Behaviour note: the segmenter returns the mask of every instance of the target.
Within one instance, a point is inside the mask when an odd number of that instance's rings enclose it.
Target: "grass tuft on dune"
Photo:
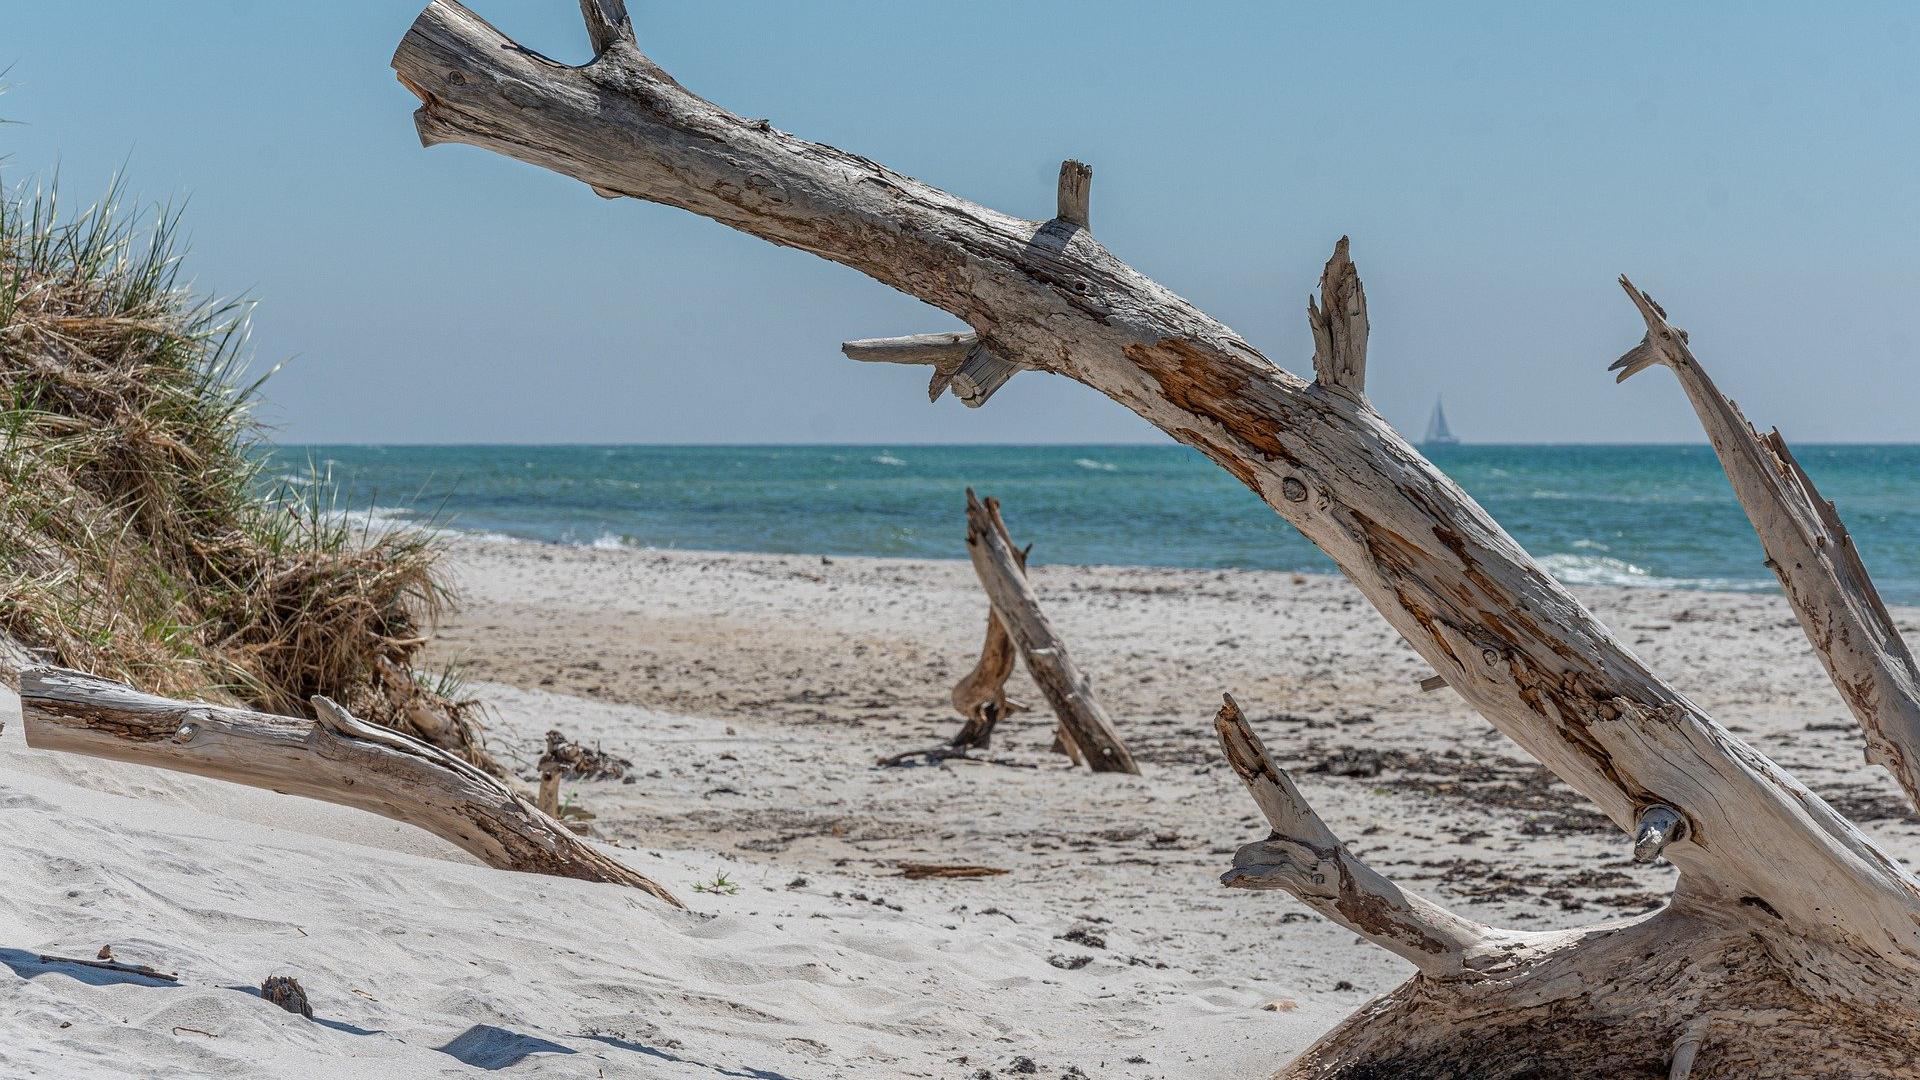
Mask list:
[[[493,768],[476,734],[477,705],[447,694],[448,681],[415,674],[412,662],[451,596],[439,573],[434,532],[354,522],[326,476],[273,480],[264,474],[263,430],[251,412],[261,380],[246,383],[248,302],[199,296],[181,278],[178,213],[162,208],[146,229],[125,212],[118,182],[100,202],[64,217],[54,190],[0,195],[0,631],[29,647],[47,650],[61,663],[169,696],[189,695],[294,715],[310,715],[308,698],[326,693],[364,717],[426,738]]]

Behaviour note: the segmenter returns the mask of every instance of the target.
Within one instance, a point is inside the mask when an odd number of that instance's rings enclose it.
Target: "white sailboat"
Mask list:
[[[1461,441],[1449,428],[1442,402],[1437,396],[1436,401],[1422,444],[1426,446],[1445,446],[1458,445]]]

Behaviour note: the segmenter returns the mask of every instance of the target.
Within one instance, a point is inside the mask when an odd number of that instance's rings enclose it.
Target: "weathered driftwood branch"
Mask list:
[[[154,697],[103,679],[61,668],[36,668],[22,672],[20,692],[26,740],[33,748],[71,752],[184,772],[348,806],[414,825],[449,841],[492,867],[631,886],[681,907],[664,888],[585,843],[497,779],[455,755],[392,730],[361,721],[325,697],[315,697],[316,721]]]
[[[1011,364],[1070,377],[1103,393],[1228,470],[1324,551],[1460,697],[1632,835],[1647,806],[1671,807],[1686,827],[1663,851],[1681,874],[1672,905],[1655,917],[1566,936],[1556,948],[1521,950],[1492,978],[1468,982],[1422,975],[1323,1039],[1290,1069],[1291,1076],[1430,1075],[1608,1077],[1654,1073],[1701,1000],[1734,1017],[1766,1017],[1694,1071],[1718,1076],[1911,1076],[1920,989],[1920,885],[1869,838],[1649,670],[1462,492],[1366,405],[1359,384],[1358,290],[1321,297],[1328,339],[1322,383],[1281,370],[1239,335],[1118,259],[1083,228],[1021,219],[970,203],[862,157],[731,114],[687,91],[633,47],[620,42],[580,68],[521,49],[454,0],[434,0],[403,38],[393,66],[422,102],[414,121],[423,141],[478,145],[617,193],[682,208],[773,242],[831,259],[953,314]],[[1618,1032],[1636,1033],[1623,1055]]]
[[[1620,382],[1655,363],[1671,367],[1692,404],[1790,602],[1810,642],[1866,737],[1867,759],[1888,769],[1916,807],[1920,807],[1920,669],[1880,598],[1834,505],[1823,499],[1776,429],[1761,436],[1733,402],[1721,393],[1692,354],[1686,332],[1671,325],[1663,308],[1623,276],[1620,283],[1647,322],[1644,340],[1612,365]]]
[[[946,332],[852,341],[842,344],[843,355],[858,361],[932,366],[934,371],[929,387],[929,401],[937,401],[941,393],[951,387],[954,396],[969,407],[976,408],[984,404],[1019,368],[996,353],[973,333]]]
[[[1285,890],[1326,917],[1406,959],[1431,977],[1464,974],[1489,960],[1503,960],[1528,937],[1470,921],[1414,893],[1405,892],[1355,857],[1310,807],[1289,776],[1273,762],[1230,694],[1216,716],[1215,726],[1228,761],[1272,827],[1270,838],[1240,847],[1221,883],[1233,888]]]
[[[952,688],[951,701],[964,720],[962,728],[950,744],[957,749],[987,749],[998,721],[1026,709],[1025,705],[1008,697],[1004,688],[1016,666],[1018,655],[1012,636],[995,608],[989,602],[985,635],[980,656],[973,668]],[[985,503],[992,525],[1013,552],[1018,570],[1024,578],[1030,547],[1015,548],[998,511],[998,501],[989,497]]]
[[[967,543],[970,559],[992,606],[1023,657],[1028,671],[1057,715],[1065,740],[1095,772],[1139,773],[1136,763],[1093,693],[1089,680],[1073,663],[1063,643],[1040,608],[1003,524],[968,490]]]
[[[1003,620],[989,602],[986,634],[979,661],[954,687],[950,699],[966,721],[949,746],[957,751],[988,748],[995,727],[1001,719],[1027,710],[1028,706],[1005,695],[1005,685],[1016,665],[1018,650]],[[1032,545],[1016,547],[1002,517],[998,500],[990,497],[983,500],[991,525],[1012,552],[1023,579]],[[1056,727],[1052,750],[1068,757],[1076,765],[1085,763],[1064,722]]]
[[[1364,290],[1349,253],[1349,239],[1342,236],[1324,269],[1320,284],[1324,308],[1309,295],[1308,314],[1315,345],[1313,361],[1317,382],[1323,386],[1344,391],[1356,397],[1364,395],[1368,331],[1369,327]]]

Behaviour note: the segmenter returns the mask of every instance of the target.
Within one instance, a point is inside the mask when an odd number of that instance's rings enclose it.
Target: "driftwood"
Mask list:
[[[1913,1077],[1920,1040],[1920,883],[1862,832],[1650,670],[1366,403],[1368,307],[1337,251],[1310,319],[1316,346],[1312,381],[1279,368],[1235,332],[1121,261],[1069,214],[1035,222],[978,206],[867,159],[724,111],[683,88],[641,52],[626,20],[603,20],[592,61],[576,68],[522,49],[454,0],[434,0],[406,34],[392,64],[421,103],[414,120],[423,143],[466,142],[570,176],[601,192],[669,204],[846,265],[957,317],[981,347],[1020,369],[1064,375],[1098,390],[1226,469],[1321,548],[1460,698],[1602,810],[1622,831],[1623,851],[1656,807],[1685,825],[1665,832],[1662,853],[1681,873],[1669,905],[1636,919],[1540,936],[1493,930],[1393,899],[1377,882],[1308,876],[1296,886],[1374,943],[1419,955],[1420,975],[1336,1028],[1287,1069],[1292,1077],[1433,1076],[1589,1078],[1662,1075],[1683,1064],[1693,1077]],[[1875,688],[1848,697],[1882,760],[1904,750],[1904,713],[1886,647],[1826,661]],[[1795,584],[1861,597],[1860,572],[1826,516],[1817,517],[1829,555],[1788,566]],[[1291,849],[1263,851],[1242,869],[1285,888]],[[1848,620],[1807,627],[1822,654],[1854,641]],[[1299,834],[1321,865],[1345,865],[1311,830]],[[1673,349],[1663,316],[1640,356]],[[1853,618],[1891,642],[1870,602]],[[1812,491],[1781,455],[1797,488]]]
[[[591,846],[494,777],[456,755],[394,731],[361,721],[325,697],[315,697],[316,721],[154,697],[88,674],[57,668],[34,668],[21,672],[20,693],[26,741],[33,748],[72,752],[199,775],[356,808],[417,826],[452,843],[493,867],[632,886],[678,907],[680,902],[662,887]]]
[[[103,948],[101,958],[90,960],[38,953],[37,959],[44,964],[58,964],[79,966],[126,974],[131,974],[158,981],[177,984],[180,980],[177,973],[162,972],[148,965],[123,963],[112,959],[110,948]]]
[[[1073,663],[1064,644],[1041,609],[1024,573],[1024,564],[1015,551],[996,509],[980,502],[969,489],[967,546],[970,558],[995,613],[1025,661],[1026,668],[1059,719],[1059,741],[1070,757],[1083,761],[1094,771],[1138,774],[1138,766],[1093,693],[1089,680]]]
[[[996,609],[989,602],[985,635],[980,656],[974,667],[952,688],[951,699],[954,707],[964,719],[963,725],[949,745],[957,749],[987,749],[997,723],[1006,717],[1026,709],[1025,704],[1007,697],[1005,685],[1015,669],[1018,653],[1012,637]],[[1031,547],[1015,548],[1001,516],[997,499],[987,498],[985,504],[992,527],[1013,553],[1018,572],[1024,578]]]
[[[973,669],[954,686],[950,699],[965,721],[950,745],[953,750],[987,749],[998,721],[1028,708],[1025,704],[1007,696],[1004,688],[1014,669],[1018,654],[1017,646],[996,609],[989,602],[986,633],[980,657]],[[1002,517],[998,500],[990,497],[984,501],[990,523],[1002,542],[1012,551],[1020,575],[1024,579],[1032,544],[1016,548]],[[1065,755],[1076,765],[1085,763],[1063,720],[1055,731],[1052,751]]]
[[[927,863],[904,862],[897,864],[901,876],[910,880],[978,878],[1002,876],[1011,872],[1006,869],[977,865],[933,864]]]
[[[1834,505],[1824,500],[1790,451],[1777,428],[1761,436],[1732,401],[1723,396],[1691,353],[1686,332],[1670,326],[1663,308],[1623,276],[1619,281],[1648,324],[1646,338],[1612,365],[1621,382],[1649,366],[1665,365],[1673,371],[1699,417],[1721,463],[1810,642],[1866,737],[1867,759],[1888,769],[1914,805],[1920,806],[1920,670],[1880,598]]]

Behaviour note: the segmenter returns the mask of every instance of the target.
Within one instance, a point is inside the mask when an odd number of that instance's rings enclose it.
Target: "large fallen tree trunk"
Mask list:
[[[641,53],[618,0],[585,0],[597,56],[576,68],[522,49],[454,0],[435,0],[408,31],[392,63],[422,103],[414,117],[422,142],[476,145],[575,177],[601,192],[679,206],[745,232],[839,262],[952,314],[969,325],[974,345],[1018,368],[1061,374],[1093,387],[1227,469],[1323,550],[1461,698],[1603,810],[1650,857],[1661,850],[1681,871],[1671,903],[1643,919],[1542,938],[1468,932],[1416,936],[1410,946],[1431,958],[1416,978],[1337,1029],[1290,1069],[1297,1076],[1656,1076],[1681,1057],[1696,1077],[1911,1076],[1920,1042],[1920,885],[1839,814],[1657,677],[1367,404],[1366,302],[1342,242],[1309,314],[1316,346],[1311,382],[1279,368],[1234,332],[1117,259],[1089,233],[1085,176],[1077,171],[1054,219],[1033,222],[976,205],[863,158],[730,113],[688,92]],[[1372,891],[1307,878],[1366,937],[1391,945],[1408,924],[1379,916]]]
[[[1053,709],[1059,721],[1060,742],[1070,757],[1081,759],[1095,772],[1139,773],[1136,762],[1093,693],[1090,682],[1072,661],[1064,644],[1041,609],[1023,571],[1024,566],[994,506],[984,505],[968,490],[968,553],[995,614],[1025,661],[1029,673]]]
[[[20,693],[26,741],[32,748],[71,752],[189,773],[360,809],[425,829],[497,868],[618,884],[640,889],[676,906],[681,903],[662,887],[587,844],[498,779],[448,751],[356,718],[324,696],[313,699],[317,721],[155,697],[80,672],[44,667],[21,672]]]

